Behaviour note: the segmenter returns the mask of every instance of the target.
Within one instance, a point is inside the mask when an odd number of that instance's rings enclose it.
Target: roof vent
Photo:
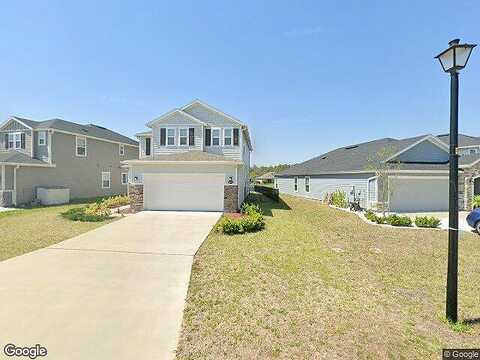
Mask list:
[[[348,150],[353,149],[358,147],[358,145],[353,145],[351,146],[345,147],[345,150]]]
[[[320,159],[323,160],[327,159],[327,156],[324,156]]]
[[[88,129],[82,128],[81,130],[86,133],[88,132]]]

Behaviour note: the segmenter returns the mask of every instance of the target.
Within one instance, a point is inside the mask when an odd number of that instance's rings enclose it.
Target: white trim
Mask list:
[[[84,136],[76,135],[75,140],[75,153],[76,157],[87,157],[87,138]],[[79,138],[84,138],[85,140],[85,154],[79,154],[78,151],[79,145],[78,147],[78,142]]]
[[[221,138],[222,140],[222,131],[220,127],[211,127],[210,130],[211,128],[210,138],[211,136],[210,147],[221,147],[222,145]],[[214,145],[213,142],[213,132],[214,130],[218,130],[219,131],[219,135],[218,138],[219,142],[218,145]]]
[[[37,142],[38,146],[46,146],[47,144],[47,137],[48,133],[49,132],[41,130],[43,131],[37,131]],[[41,139],[43,138],[39,135],[42,134],[44,135],[43,139]],[[44,140],[43,145],[40,141],[40,140]]]
[[[36,167],[55,168],[56,166],[56,164],[34,164],[26,163],[8,162],[1,162],[1,165],[9,166],[32,167]]]
[[[13,182],[12,203],[16,206],[17,204],[17,190],[16,192],[17,186],[17,170],[19,167],[20,166],[15,166],[13,170],[14,171],[13,176],[14,177]]]
[[[304,188],[306,193],[310,193],[311,192],[310,177],[311,176],[305,176],[304,179]],[[308,179],[308,191],[307,188],[307,177]]]
[[[1,170],[1,178],[2,182],[1,183],[1,187],[2,191],[5,191],[6,189],[5,171],[5,165],[2,165]]]
[[[123,144],[118,144],[119,148],[119,156],[124,157],[125,155],[125,145]]]
[[[111,187],[111,172],[109,171],[102,171],[101,174],[101,185],[102,189],[110,189]],[[109,187],[104,186],[104,175],[105,175],[108,174]]]
[[[319,177],[327,175],[348,174],[360,174],[375,173],[375,171],[373,170],[367,170],[365,171],[339,171],[328,173],[310,174],[307,176],[315,177]],[[393,170],[389,173],[391,174],[402,173],[437,173],[448,174],[450,170]],[[306,176],[304,175],[275,175],[275,177],[282,178],[291,178],[295,176]]]
[[[442,175],[433,176],[410,176],[403,175],[399,176],[395,176],[396,179],[435,179],[444,178],[448,179],[450,177],[446,176],[440,176]]]
[[[372,202],[378,203],[378,176],[374,176],[367,179],[367,193],[366,198],[367,208],[371,208]],[[369,184],[371,180],[375,180],[375,186],[376,196],[375,201],[370,201],[370,189]]]
[[[167,118],[176,113],[180,113],[179,114],[184,116],[191,120],[203,125],[206,125],[206,123],[195,117],[185,112],[181,109],[175,109],[147,123],[146,126],[151,127],[157,123],[161,123],[162,120]]]
[[[121,175],[121,185],[127,185],[128,183],[128,172],[122,172]],[[126,182],[123,181],[123,176],[126,175]]]
[[[190,128],[186,127],[181,126],[183,127],[178,127],[178,146],[183,147],[188,147],[189,145],[189,129]],[[181,144],[181,132],[182,130],[186,130],[186,134],[187,133],[185,137],[186,139],[186,144],[184,145]]]
[[[197,99],[194,100],[180,109],[183,111],[188,108],[194,105],[194,104],[198,104],[218,114],[227,118],[233,122],[241,126],[245,126],[245,124],[240,121],[232,116],[225,113],[201,101]]]
[[[233,127],[224,127],[223,129],[222,144],[225,148],[225,146],[231,147],[235,146],[233,145],[234,141],[234,132]],[[232,142],[228,145],[225,144],[225,140],[226,136],[225,134],[226,130],[230,130],[231,131],[230,142]],[[240,141],[239,144],[240,146]]]
[[[434,145],[435,145],[446,152],[447,153],[449,153],[449,148],[442,142],[432,135],[428,135],[407,147],[387,158],[384,162],[387,162],[395,158],[416,146],[421,143],[425,141],[429,141]]]
[[[185,164],[207,164],[238,165],[242,165],[245,164],[241,161],[232,160],[230,161],[223,160],[213,161],[193,161],[195,160],[189,161],[181,161],[175,160],[177,161],[161,160],[138,160],[130,160],[122,161],[121,164],[130,165],[128,166],[137,165],[159,165],[176,164],[180,165]]]
[[[48,145],[47,151],[48,149],[48,161],[51,165],[52,163],[52,147],[53,135],[53,131],[47,131],[48,138],[47,147]]]
[[[31,127],[20,120],[18,118],[14,117],[10,117],[10,118],[5,121],[5,122],[0,125],[0,130],[8,124],[9,122],[14,121],[19,123],[27,128],[31,130],[33,130],[32,127]]]
[[[42,131],[51,130],[54,132],[70,135],[77,136],[83,136],[87,138],[110,143],[119,144],[123,144],[126,146],[134,147],[135,148],[139,148],[139,145],[135,145],[121,142],[119,141],[109,140],[104,138],[100,138],[84,134],[77,133],[61,130],[50,128],[40,128],[34,130],[38,131]]]
[[[168,127],[164,129],[166,129],[166,133],[165,146],[168,147],[172,147],[176,146],[176,137],[177,135],[176,128],[172,127]],[[169,130],[173,130],[174,132],[174,136],[173,134],[174,143],[170,145],[168,139],[172,137],[168,135]],[[159,130],[161,131],[161,127]],[[160,136],[161,138],[161,134],[160,132]]]
[[[298,176],[295,176],[294,179],[294,192],[298,192]]]
[[[17,131],[13,132],[10,132],[6,133],[8,137],[7,142],[8,149],[21,150],[26,150],[21,147],[22,144],[21,137],[22,134],[25,134],[25,143],[26,141],[26,136],[25,132],[21,131]],[[19,135],[20,135],[20,145],[18,148],[16,145],[16,141],[17,143],[16,136]],[[13,137],[13,145],[14,146],[10,147],[10,135],[14,136]],[[26,147],[26,144],[25,145]]]

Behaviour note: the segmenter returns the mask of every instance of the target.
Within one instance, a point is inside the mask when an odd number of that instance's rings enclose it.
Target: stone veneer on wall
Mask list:
[[[238,210],[238,185],[224,185],[224,212],[237,212]]]
[[[134,212],[138,212],[143,210],[143,184],[133,184],[129,183],[128,186],[128,194],[131,199],[131,208]]]

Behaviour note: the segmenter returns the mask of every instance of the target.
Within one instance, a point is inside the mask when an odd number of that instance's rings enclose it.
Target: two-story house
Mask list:
[[[167,210],[225,211],[230,212],[237,210],[249,192],[250,153],[253,149],[247,126],[240,121],[200,101],[196,100],[181,108],[172,111],[146,124],[151,130],[137,134],[140,141],[139,159],[122,162],[129,167],[129,194],[134,200],[134,209]]]
[[[8,206],[28,203],[36,199],[38,187],[61,187],[69,189],[71,198],[84,198],[127,193],[128,174],[120,162],[124,160],[138,158],[138,142],[98,125],[82,125],[59,119],[36,121],[12,116],[0,126],[0,206]]]

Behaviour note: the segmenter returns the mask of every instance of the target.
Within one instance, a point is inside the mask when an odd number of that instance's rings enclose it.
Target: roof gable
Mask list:
[[[427,135],[414,142],[409,145],[404,147],[400,150],[384,161],[389,161],[396,160],[404,162],[440,162],[439,159],[443,159],[440,161],[445,161],[448,160],[448,156],[446,160],[442,156],[441,152],[448,155],[449,149],[444,143],[432,135]],[[432,148],[432,146],[426,146],[426,143],[433,145],[436,149]],[[439,149],[442,152],[435,151]],[[431,161],[428,160],[431,155]]]
[[[147,127],[152,127],[159,124],[187,124],[191,123],[203,125],[206,125],[206,123],[199,119],[179,109],[175,109],[147,123]]]
[[[27,129],[31,130],[33,126],[32,127],[31,121],[27,121],[27,119],[24,119],[13,116],[8,119],[2,124],[0,126],[0,130],[23,130]]]
[[[181,108],[181,110],[212,126],[223,126],[227,125],[246,126],[241,121],[199,100],[195,100]]]

